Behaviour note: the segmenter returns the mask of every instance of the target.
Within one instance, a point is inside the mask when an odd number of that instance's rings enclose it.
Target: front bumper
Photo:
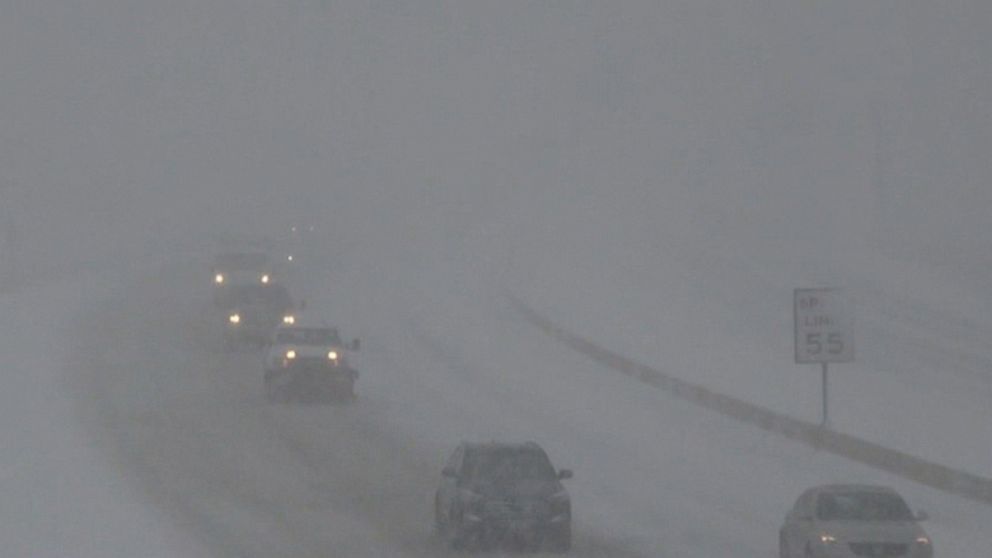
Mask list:
[[[838,541],[830,544],[814,544],[811,548],[811,555],[816,558],[933,558],[932,545],[924,545],[913,542],[903,543],[851,543]]]
[[[325,397],[338,398],[346,398],[354,396],[354,384],[358,374],[356,370],[344,367],[320,366],[305,366],[294,365],[267,371],[266,376],[267,383],[284,392],[297,398],[309,398],[320,399]]]
[[[539,547],[548,542],[555,543],[570,538],[571,528],[571,518],[570,513],[534,516],[522,515],[491,515],[466,512],[462,518],[462,536],[484,546],[507,545],[529,547]]]

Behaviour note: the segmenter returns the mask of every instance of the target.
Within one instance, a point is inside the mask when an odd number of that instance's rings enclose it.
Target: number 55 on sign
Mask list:
[[[854,360],[853,315],[841,289],[794,289],[795,331],[795,358],[797,363],[815,363],[850,362]]]

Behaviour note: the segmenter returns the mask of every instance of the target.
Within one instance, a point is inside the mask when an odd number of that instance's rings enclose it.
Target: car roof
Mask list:
[[[876,492],[897,493],[893,488],[882,485],[860,484],[845,484],[839,483],[837,484],[827,484],[816,487],[816,491],[823,492],[835,493],[844,492]]]
[[[527,450],[544,452],[543,448],[534,441],[518,442],[511,442],[491,441],[482,443],[470,442],[463,442],[466,451],[478,452],[497,451],[520,451]]]

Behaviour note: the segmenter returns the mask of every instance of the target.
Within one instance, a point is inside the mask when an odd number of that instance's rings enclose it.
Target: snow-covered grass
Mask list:
[[[648,273],[631,273],[618,280],[616,275],[576,263],[574,267],[590,273],[544,269],[548,275],[519,287],[528,299],[568,327],[620,353],[661,368],[671,374],[812,422],[820,418],[819,368],[793,364],[791,289],[802,286],[842,286],[856,303],[856,362],[831,366],[831,418],[835,428],[936,461],[986,475],[992,473],[992,436],[982,427],[992,416],[988,403],[992,394],[992,373],[987,366],[992,356],[983,340],[992,334],[992,322],[980,310],[989,303],[983,294],[940,273],[878,255],[858,258],[854,264],[825,266],[816,261],[747,260],[741,257],[675,253]]]

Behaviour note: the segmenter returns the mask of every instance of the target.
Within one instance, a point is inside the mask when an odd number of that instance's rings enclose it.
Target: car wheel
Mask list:
[[[547,540],[549,549],[552,553],[566,553],[570,551],[572,546],[572,540],[571,525],[567,524],[551,534],[550,538]]]
[[[274,404],[284,404],[290,401],[289,395],[285,389],[271,382],[266,382],[266,397],[268,402]]]
[[[267,371],[264,377],[264,388],[266,401],[271,404],[276,402],[276,390],[274,385],[273,385],[271,376],[269,372]]]
[[[459,521],[452,517],[448,517],[446,521],[445,530],[449,537],[448,541],[449,547],[453,550],[464,550],[468,548],[468,539],[467,535],[462,528]]]
[[[550,552],[558,554],[562,554],[567,553],[571,550],[572,545],[570,536],[566,538],[557,539],[552,542],[549,548]]]
[[[434,531],[437,536],[442,537],[445,535],[446,528],[443,520],[443,516],[440,509],[440,503],[439,498],[436,494],[435,498],[434,511]]]
[[[465,537],[456,526],[450,530],[448,544],[451,550],[459,551],[467,549],[467,542]]]
[[[354,387],[354,381],[346,383],[345,385],[339,385],[334,388],[331,396],[334,401],[344,404],[348,404],[353,402],[357,398]]]

